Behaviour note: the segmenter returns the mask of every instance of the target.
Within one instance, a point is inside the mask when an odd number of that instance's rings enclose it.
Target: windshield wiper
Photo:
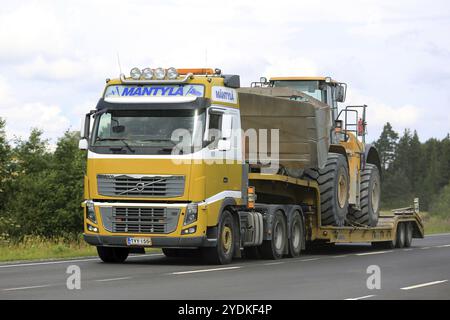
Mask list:
[[[130,152],[135,153],[135,150],[131,148],[129,144],[125,141],[127,139],[121,138],[97,138],[96,141],[120,141],[128,148]],[[109,149],[114,149],[113,147]]]

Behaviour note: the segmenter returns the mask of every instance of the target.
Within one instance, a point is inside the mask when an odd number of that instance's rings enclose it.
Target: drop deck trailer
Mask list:
[[[413,207],[403,208],[394,210],[389,214],[380,214],[379,221],[376,227],[358,226],[349,222],[347,226],[321,226],[320,194],[317,182],[289,177],[282,175],[266,175],[258,173],[249,173],[248,180],[250,184],[256,186],[256,191],[263,199],[267,194],[284,197],[288,195],[293,197],[298,191],[307,202],[301,205],[281,204],[280,205],[255,203],[253,211],[262,213],[262,220],[249,218],[252,212],[244,211],[239,211],[242,245],[259,245],[264,249],[264,244],[269,244],[269,249],[262,250],[262,257],[276,259],[285,254],[294,257],[300,253],[293,252],[293,247],[299,239],[295,239],[294,216],[299,212],[301,219],[302,249],[317,243],[323,244],[346,243],[370,243],[377,248],[398,248],[411,246],[412,238],[424,238],[424,228],[422,220],[418,212],[418,203]],[[278,239],[279,235],[274,227],[274,221],[277,212],[283,213],[287,224],[286,229],[285,241]],[[257,230],[262,228],[264,230],[262,234],[252,234],[251,230]],[[283,247],[283,252],[277,252],[277,247]],[[247,251],[250,257],[254,255],[251,251]],[[259,222],[259,227],[252,225]]]

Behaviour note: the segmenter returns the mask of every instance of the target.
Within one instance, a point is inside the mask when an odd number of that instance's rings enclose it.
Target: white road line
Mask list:
[[[341,258],[348,257],[348,255],[339,255],[335,256],[332,256],[332,258]]]
[[[103,282],[114,281],[125,280],[132,279],[132,277],[123,277],[119,278],[114,278],[104,279],[94,280],[97,282]]]
[[[179,275],[197,273],[207,272],[218,271],[224,271],[228,270],[239,269],[243,267],[236,266],[234,267],[217,268],[209,269],[194,270],[188,271],[183,271],[170,273],[173,275]]]
[[[3,291],[10,291],[23,290],[39,288],[49,287],[52,285],[39,285],[37,286],[33,286],[21,287],[11,288],[3,289]]]
[[[392,250],[390,251],[383,251],[371,252],[359,253],[355,255],[359,256],[374,255],[388,253],[392,252]]]
[[[286,262],[274,262],[270,263],[264,263],[263,265],[269,266],[272,265],[276,265],[283,264]]]
[[[321,259],[319,258],[312,258],[310,259],[305,259],[299,260],[300,262],[315,261]]]
[[[403,251],[412,251],[414,249],[409,248],[407,249],[403,249]]]
[[[448,245],[443,245],[435,246],[438,248],[443,248],[450,247],[450,244],[446,244]]]
[[[431,247],[423,247],[419,249],[425,250],[430,249],[431,249]]]
[[[377,296],[375,295],[368,295],[366,296],[359,297],[353,298],[348,298],[344,300],[359,300],[366,299]]]
[[[101,260],[98,258],[89,258],[87,259],[82,259],[64,260],[48,261],[42,262],[26,263],[14,264],[10,264],[0,265],[0,269],[3,268],[21,267],[32,266],[48,265],[57,264],[61,264],[78,262],[99,261]],[[164,254],[152,254],[138,255],[130,256],[127,258],[135,258],[153,256],[160,256]]]
[[[435,285],[448,282],[448,280],[440,280],[442,281],[437,281],[431,282],[420,284],[415,285],[401,288],[401,290],[409,290],[423,287]]]

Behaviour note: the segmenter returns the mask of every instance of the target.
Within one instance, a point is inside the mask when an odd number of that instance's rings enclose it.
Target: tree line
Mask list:
[[[37,235],[50,238],[55,237],[75,238],[83,231],[83,215],[80,205],[83,200],[83,178],[85,171],[86,153],[78,149],[79,132],[66,131],[58,140],[54,151],[50,151],[49,141],[43,138],[43,131],[36,129],[32,129],[27,139],[15,139],[11,143],[7,140],[5,130],[5,121],[0,118],[0,239],[20,239],[27,235]],[[405,130],[401,137],[387,122],[378,140],[374,142],[380,153],[382,165],[382,205],[384,209],[408,206],[412,204],[414,197],[419,197],[422,210],[429,210],[434,214],[450,216],[450,135],[441,140],[431,138],[422,144],[416,131]]]

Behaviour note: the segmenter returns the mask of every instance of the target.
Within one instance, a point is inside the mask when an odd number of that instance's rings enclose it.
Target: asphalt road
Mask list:
[[[0,299],[450,299],[450,234],[442,234],[414,240],[412,248],[380,251],[372,248],[368,245],[340,245],[333,248],[306,253],[299,258],[274,261],[262,260],[236,260],[233,264],[225,266],[204,265],[199,260],[179,259],[170,259],[160,254],[150,254],[143,256],[131,256],[126,263],[119,265],[104,264],[96,258],[11,264],[0,264]],[[81,273],[81,289],[68,290],[67,285],[67,268],[72,265],[79,266]],[[367,273],[367,268],[374,265],[378,266],[381,274],[381,289],[367,289],[367,279],[372,275]]]

